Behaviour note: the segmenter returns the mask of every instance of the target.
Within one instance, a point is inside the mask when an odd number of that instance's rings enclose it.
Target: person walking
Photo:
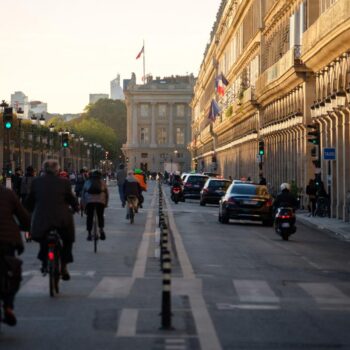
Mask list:
[[[316,203],[316,195],[317,191],[315,181],[314,179],[311,179],[310,178],[309,183],[306,188],[306,193],[308,196],[308,210],[310,214],[309,216],[313,216],[315,215]]]
[[[24,208],[20,202],[19,199],[12,190],[0,187],[0,253],[0,259],[10,259],[14,262],[16,251],[19,255],[25,250],[20,232],[19,224],[23,230],[29,230],[30,222],[30,217],[28,213]],[[0,290],[4,313],[2,321],[10,326],[16,325],[17,321],[14,311],[14,303],[15,295],[19,287],[21,276],[21,270],[17,271],[18,287],[13,290],[13,287],[5,293]],[[21,262],[17,259],[17,263],[21,264]]]
[[[53,159],[48,159],[43,164],[43,175],[35,178],[32,183],[29,195],[25,201],[26,206],[32,212],[31,235],[33,240],[40,243],[40,250],[38,254],[38,259],[42,261],[42,271],[44,274],[47,270],[47,236],[52,229],[56,229],[62,240],[61,261],[61,275],[63,280],[69,280],[70,276],[67,269],[67,264],[73,262],[72,248],[75,240],[75,230],[72,211],[78,212],[79,208],[77,199],[72,192],[71,185],[68,179],[59,177],[59,163]]]
[[[263,174],[259,174],[259,185],[267,185],[266,177],[265,179],[263,176]]]
[[[26,173],[25,174],[22,178],[21,181],[20,193],[20,197],[22,201],[23,202],[28,195],[30,191],[31,185],[34,178],[35,172],[33,167],[32,166],[28,166],[26,169]]]
[[[15,173],[14,173],[11,178],[12,184],[12,188],[13,190],[17,195],[20,198],[22,176],[22,172],[20,167],[18,167],[15,169]]]
[[[92,235],[91,235],[93,224],[94,211],[96,210],[98,225],[100,233],[100,239],[105,241],[106,237],[104,230],[104,210],[108,205],[109,195],[107,186],[105,182],[102,178],[101,172],[97,170],[94,170],[89,178],[85,183],[82,192],[82,201],[86,211],[87,217],[86,225],[88,234],[87,238],[88,242],[92,240]]]
[[[124,184],[127,174],[124,164],[120,164],[119,166],[119,170],[117,172],[116,176],[119,194],[120,199],[122,203],[122,207],[125,207],[124,190]]]

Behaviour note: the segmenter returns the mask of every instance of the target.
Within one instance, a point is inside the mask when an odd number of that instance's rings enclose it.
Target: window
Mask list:
[[[158,107],[159,117],[166,117],[166,112],[167,108],[165,107],[168,107],[164,104],[160,104]]]
[[[141,104],[140,109],[141,117],[148,117],[149,115],[149,105],[147,104]]]
[[[157,134],[157,143],[160,144],[166,144],[167,142],[167,131],[165,127],[160,127],[159,129],[158,127]]]
[[[180,145],[184,145],[185,143],[185,139],[184,128],[177,127],[176,130],[176,144]]]
[[[141,158],[148,158],[148,153],[141,153]]]
[[[184,117],[185,115],[185,105],[181,104],[179,105],[177,105],[176,110],[177,108],[176,112],[177,110],[176,115],[179,117]]]
[[[149,142],[149,131],[148,127],[141,127],[140,132],[140,143],[143,144],[148,144]]]

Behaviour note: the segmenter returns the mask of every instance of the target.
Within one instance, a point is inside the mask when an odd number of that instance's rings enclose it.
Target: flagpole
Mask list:
[[[146,80],[145,69],[145,42],[143,39],[143,76],[144,84],[146,84]]]

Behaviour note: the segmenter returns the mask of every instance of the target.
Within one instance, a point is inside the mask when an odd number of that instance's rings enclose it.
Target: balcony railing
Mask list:
[[[323,13],[320,16],[307,30],[303,35],[303,41],[302,54],[304,54],[310,50],[321,40],[337,28],[341,26],[341,24],[349,20],[350,18],[350,0],[338,0],[328,9]]]
[[[296,64],[300,64],[301,50],[301,45],[296,45],[288,51],[273,65],[262,73],[257,80],[256,85],[256,90],[261,91],[268,85],[274,81],[278,79],[286,72]]]

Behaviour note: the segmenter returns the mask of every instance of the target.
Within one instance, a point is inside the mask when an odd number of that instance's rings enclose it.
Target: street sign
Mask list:
[[[323,148],[323,159],[326,160],[336,160],[336,149],[334,148]]]
[[[263,161],[263,157],[265,156],[258,154],[256,156],[256,162],[258,163],[262,163]]]

